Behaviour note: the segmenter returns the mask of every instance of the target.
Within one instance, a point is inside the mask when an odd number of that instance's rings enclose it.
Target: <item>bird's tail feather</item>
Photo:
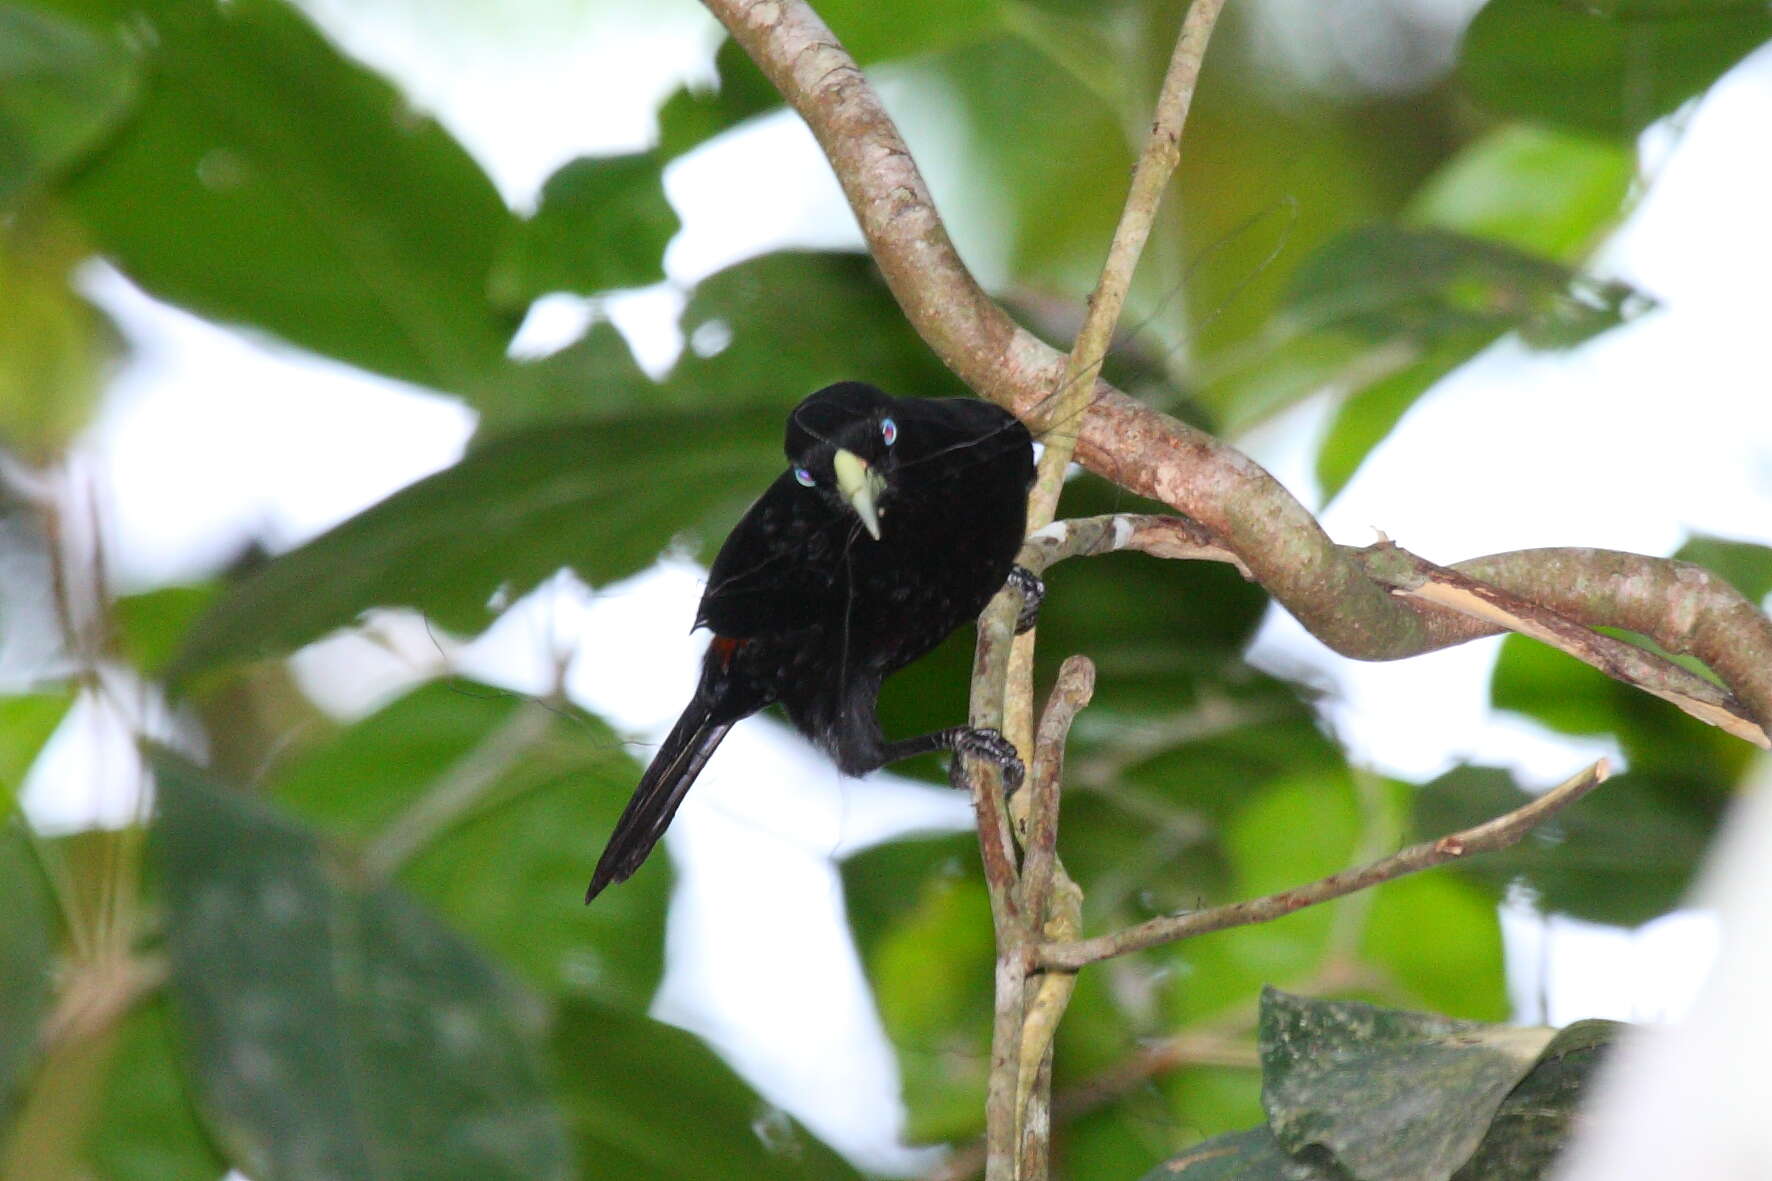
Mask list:
[[[619,820],[596,867],[585,898],[588,904],[608,885],[626,880],[638,869],[668,827],[683,798],[732,724],[713,722],[707,706],[697,699],[685,710],[651,762]]]

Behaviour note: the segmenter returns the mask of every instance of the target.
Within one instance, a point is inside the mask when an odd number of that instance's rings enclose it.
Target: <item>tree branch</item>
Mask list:
[[[1186,914],[1164,916],[1101,937],[1044,946],[1039,956],[1042,967],[1071,972],[1093,962],[1206,933],[1278,919],[1301,909],[1466,856],[1503,849],[1516,843],[1532,828],[1588,794],[1609,776],[1609,764],[1604,758],[1526,805],[1477,826],[1410,847],[1367,865],[1343,871],[1293,889],[1259,898]]]
[[[1034,421],[1066,369],[1066,357],[1019,327],[979,288],[953,247],[903,139],[854,62],[803,0],[704,0],[813,130],[844,189],[872,254],[913,326],[949,367],[980,394]],[[1196,521],[1326,646],[1353,659],[1394,660],[1494,632],[1419,601],[1391,593],[1368,577],[1356,550],[1334,544],[1307,510],[1258,465],[1238,451],[1097,381],[1077,440],[1076,459],[1134,492],[1164,501]],[[1694,646],[1672,644],[1648,626],[1631,627],[1676,652],[1691,652],[1719,674],[1759,724],[1772,723],[1772,625],[1738,597],[1716,592],[1721,579],[1659,573],[1635,587],[1622,575],[1582,606],[1554,601],[1562,583],[1551,551],[1526,551],[1453,567],[1591,625],[1615,623],[1589,614],[1592,607],[1656,618]]]

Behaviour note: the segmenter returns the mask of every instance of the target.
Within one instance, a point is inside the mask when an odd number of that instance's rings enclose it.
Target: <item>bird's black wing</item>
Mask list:
[[[861,534],[859,520],[839,518],[821,499],[799,485],[790,472],[779,477],[737,524],[712,563],[695,625],[711,628],[717,635],[740,639],[793,632],[829,617],[832,603],[842,596],[843,550]]]

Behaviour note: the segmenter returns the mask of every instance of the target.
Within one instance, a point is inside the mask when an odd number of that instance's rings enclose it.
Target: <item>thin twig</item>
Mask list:
[[[1025,913],[1036,917],[1043,914],[1052,884],[1059,816],[1059,785],[1063,767],[1065,746],[1074,718],[1093,696],[1095,668],[1086,656],[1072,655],[1062,665],[1040,723],[1029,784],[1028,824],[1023,839],[1024,856],[1021,879]]]
[[[1225,0],[1191,0],[1157,100],[1151,129],[1136,165],[1129,192],[1084,320],[1060,376],[1054,400],[1042,423],[1045,448],[1040,461],[1038,478],[1029,500],[1029,527],[1036,530],[1053,520],[1065,474],[1136,269],[1168,183],[1179,160],[1181,136],[1210,37]]]
[[[1422,843],[1361,867],[1345,870],[1302,886],[1260,898],[1185,914],[1166,916],[1092,939],[1046,945],[1039,952],[1042,967],[1070,971],[1108,958],[1210,932],[1274,920],[1304,908],[1466,856],[1503,849],[1519,841],[1532,828],[1588,794],[1609,776],[1609,763],[1603,759],[1524,806],[1475,827]]]

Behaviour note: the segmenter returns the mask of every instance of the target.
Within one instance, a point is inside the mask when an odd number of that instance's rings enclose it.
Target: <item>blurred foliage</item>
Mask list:
[[[466,401],[481,421],[466,457],[286,554],[245,561],[212,584],[141,589],[112,602],[55,668],[0,695],[0,813],[101,662],[148,696],[171,689],[210,769],[164,757],[149,858],[136,827],[30,844],[15,822],[0,834],[0,1153],[107,1177],[507,1176],[841,1178],[853,1169],[749,1089],[700,1040],[644,1016],[662,972],[667,858],[584,910],[584,877],[638,770],[601,719],[461,679],[419,686],[350,724],[327,720],[299,693],[284,657],[382,607],[412,607],[437,627],[468,635],[563,566],[604,585],[672,550],[704,557],[779,465],[782,412],[812,388],[850,376],[929,396],[964,392],[908,327],[871,263],[857,255],[783,251],[732,265],[687,292],[680,359],[654,380],[603,313],[606,293],[657,282],[677,220],[662,183],[668,163],[781,104],[731,41],[716,50],[713,79],[666,97],[653,150],[564,163],[527,216],[507,208],[478,162],[446,131],[282,0],[12,0],[0,3],[0,439],[10,461],[52,466],[87,422],[120,353],[115,331],[78,285],[94,257],[191,312]],[[1190,119],[1180,174],[1147,250],[1107,372],[1143,398],[1232,437],[1310,395],[1339,398],[1316,468],[1331,495],[1436,381],[1503,336],[1562,349],[1623,323],[1648,301],[1588,271],[1591,254],[1636,198],[1634,133],[1694,96],[1772,32],[1765,6],[1712,0],[1490,0],[1458,49],[1456,72],[1410,92],[1326,88],[1270,58],[1245,5],[1228,6]],[[1524,1057],[1493,1054],[1507,1008],[1495,901],[1516,890],[1548,910],[1637,923],[1675,906],[1748,764],[1746,747],[1551,651],[1511,639],[1495,672],[1494,701],[1563,733],[1613,737],[1630,771],[1508,853],[1089,970],[1058,1034],[1056,1161],[1070,1178],[1396,1175],[1364,1152],[1441,1176],[1539,1176],[1606,1033],[1578,1027]],[[1227,568],[1119,555],[1055,568],[1041,625],[1040,684],[1074,650],[1097,661],[1098,694],[1072,735],[1060,847],[1094,929],[1280,889],[1517,806],[1526,793],[1502,772],[1466,766],[1422,786],[1353,767],[1301,687],[1241,659],[1267,600]],[[832,0],[818,9],[849,47],[917,97],[902,113],[961,250],[1026,322],[1062,344],[1080,320],[1181,14],[1173,3],[1069,0]],[[970,834],[893,841],[843,863],[849,922],[901,1069],[912,1139],[961,1144],[981,1130],[993,975],[988,907]],[[963,711],[970,638],[960,635],[886,686],[881,718],[892,735],[946,726]],[[589,296],[594,320],[581,339],[544,358],[511,358],[510,339],[530,300],[553,291]],[[87,1034],[50,1047],[34,1036],[77,978],[136,986]],[[1681,551],[1759,599],[1772,590],[1772,550],[1698,537]],[[1198,1033],[1242,1049],[1244,1065],[1189,1059],[1127,1074],[1149,1049]],[[1338,1099],[1428,1089],[1438,1129],[1381,1126],[1385,1104]],[[1066,488],[1066,514],[1142,510],[1147,504],[1090,475]],[[1257,995],[1265,985],[1334,993],[1421,1014]]]

